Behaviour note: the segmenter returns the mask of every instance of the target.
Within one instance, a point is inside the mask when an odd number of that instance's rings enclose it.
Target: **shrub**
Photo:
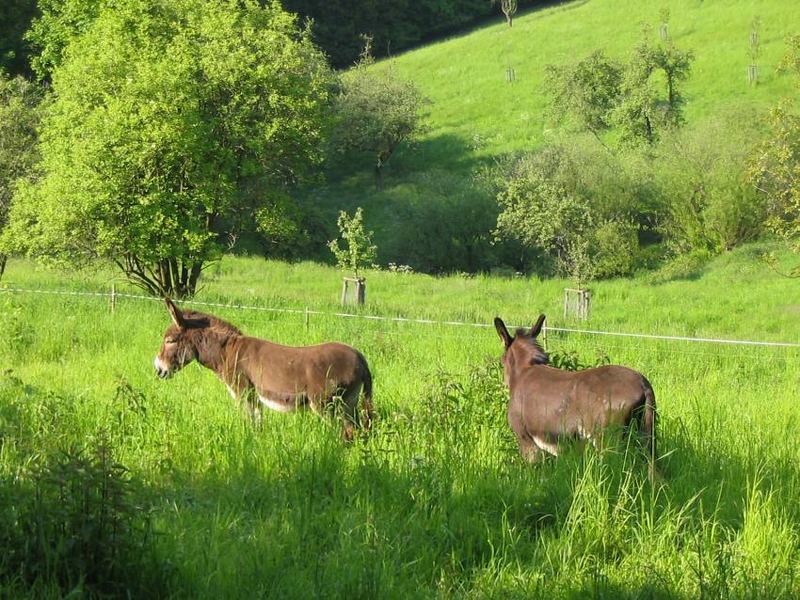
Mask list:
[[[655,177],[664,201],[665,217],[661,230],[670,248],[677,254],[706,251],[714,254],[728,250],[755,239],[763,232],[763,225],[766,218],[766,202],[746,180],[746,169],[751,133],[741,128],[736,129],[723,121],[716,121],[690,131],[679,132],[664,141],[655,158]]]

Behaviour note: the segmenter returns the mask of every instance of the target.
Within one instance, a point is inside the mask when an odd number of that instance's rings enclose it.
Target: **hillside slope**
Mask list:
[[[355,157],[330,169],[327,185],[306,192],[304,197],[323,210],[325,223],[333,224],[336,210],[364,206],[367,224],[375,230],[382,262],[402,262],[404,240],[399,238],[404,214],[447,197],[447,185],[430,186],[441,172],[465,181],[473,169],[503,155],[536,147],[561,135],[559,126],[546,120],[547,95],[542,81],[546,65],[570,63],[600,48],[614,58],[625,59],[642,34],[643,23],[651,26],[650,36],[657,39],[661,2],[590,0],[561,4],[519,15],[511,29],[499,18],[495,24],[391,58],[392,65],[400,75],[415,82],[432,103],[427,108],[426,131],[415,144],[401,147],[387,166],[383,191],[375,191],[370,157]],[[776,69],[785,50],[784,37],[800,30],[800,4],[774,0],[732,1],[674,0],[666,4],[670,10],[669,33],[676,46],[693,52],[695,58],[686,87],[686,128],[700,127],[705,120],[721,118],[734,126],[743,120],[757,123],[765,110],[793,92],[792,78]],[[757,85],[747,84],[749,37],[754,17],[760,17],[760,79]],[[508,83],[505,76],[509,66],[515,70],[515,81]],[[374,68],[386,67],[385,60]]]

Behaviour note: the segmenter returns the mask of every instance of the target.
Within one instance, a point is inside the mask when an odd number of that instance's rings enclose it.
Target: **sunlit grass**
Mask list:
[[[156,379],[151,365],[169,316],[160,302],[120,298],[112,314],[107,298],[4,293],[0,297],[4,324],[0,341],[0,482],[12,497],[5,507],[24,506],[35,498],[25,490],[50,485],[36,475],[36,466],[68,449],[108,445],[135,485],[133,498],[150,520],[153,536],[131,537],[143,557],[133,580],[151,596],[190,598],[247,597],[588,597],[797,597],[800,484],[797,391],[800,381],[797,349],[733,347],[651,340],[548,335],[549,351],[576,351],[588,363],[600,352],[647,375],[657,392],[662,484],[653,489],[637,452],[577,450],[533,468],[521,461],[505,418],[506,395],[497,361],[501,348],[494,329],[363,320],[313,314],[306,329],[303,315],[224,308],[211,310],[255,335],[294,345],[337,339],[361,348],[374,371],[378,420],[371,437],[343,446],[337,428],[310,414],[269,414],[260,430],[245,421],[213,374],[193,364],[167,382]],[[749,249],[719,259],[694,279],[651,285],[640,279],[597,284],[591,328],[797,341],[800,329],[791,307],[799,303],[794,284],[761,267]],[[422,276],[369,272],[367,314],[490,322],[495,313],[518,325],[528,324],[542,311],[552,314],[551,325],[560,325],[560,281]],[[339,274],[328,267],[225,258],[197,300],[338,312]],[[113,272],[74,278],[12,260],[5,286],[106,289]],[[57,593],[52,580],[27,581],[2,579],[12,595]],[[11,577],[11,559],[0,560],[0,576]]]

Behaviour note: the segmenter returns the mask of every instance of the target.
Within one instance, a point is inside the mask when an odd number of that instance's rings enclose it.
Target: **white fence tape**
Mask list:
[[[485,328],[494,326],[487,323],[474,323],[457,321],[394,317],[290,308],[279,308],[237,304],[231,304],[188,300],[184,300],[181,304],[242,310],[251,310],[267,312],[338,317],[376,321]],[[735,345],[800,348],[800,343],[741,340],[699,337],[677,336],[581,329],[548,326],[545,322],[543,333],[555,332],[563,333],[672,341]],[[151,301],[160,301],[160,299],[150,296],[111,292],[97,292],[29,289],[7,287],[0,288],[0,292],[44,294],[49,295],[80,296],[112,298],[122,298]]]

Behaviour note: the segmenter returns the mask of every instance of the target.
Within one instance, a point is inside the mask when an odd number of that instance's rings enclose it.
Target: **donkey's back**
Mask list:
[[[531,434],[552,437],[565,435],[569,436],[590,437],[601,434],[603,429],[614,426],[626,427],[645,410],[649,394],[654,405],[652,388],[646,378],[635,370],[623,366],[609,365],[578,371],[567,371],[544,365],[532,365],[520,376],[510,382],[510,392],[509,419],[520,419],[525,430]]]
[[[362,386],[371,376],[367,362],[362,353],[347,344],[335,342],[300,347],[286,346],[253,337],[243,337],[240,348],[230,350],[238,354],[238,359],[247,370],[253,385],[259,391],[281,391],[306,394],[312,402],[339,392],[343,393],[354,386]]]

